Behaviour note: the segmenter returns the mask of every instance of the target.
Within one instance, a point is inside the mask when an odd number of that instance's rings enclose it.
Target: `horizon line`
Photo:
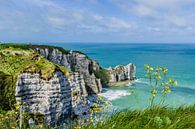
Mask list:
[[[89,43],[94,44],[195,44],[195,42],[97,42],[93,41],[93,42],[88,41],[86,42],[0,42],[0,44],[51,44],[55,43],[64,44],[81,44],[79,43],[86,44],[91,44]]]

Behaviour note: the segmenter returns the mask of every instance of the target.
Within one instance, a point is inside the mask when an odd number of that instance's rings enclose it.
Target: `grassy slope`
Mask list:
[[[15,86],[18,75],[22,72],[28,72],[33,73],[38,72],[40,73],[42,78],[46,80],[49,79],[54,71],[59,70],[63,72],[66,76],[69,72],[69,70],[61,66],[52,63],[45,59],[41,56],[32,50],[27,47],[29,46],[21,45],[15,45],[17,46],[11,45],[0,45],[0,90],[0,102],[1,102],[0,106],[3,106],[5,110],[5,107],[9,109],[14,104],[15,100]]]
[[[126,110],[115,113],[109,118],[95,124],[91,124],[85,123],[85,127],[80,127],[76,126],[76,128],[72,128],[72,127],[69,129],[195,129],[195,106],[191,106],[183,108],[182,107],[174,109],[170,108],[160,108],[148,109],[141,111],[134,111]],[[0,111],[0,126],[5,128],[14,127],[14,128],[18,127],[18,124],[17,117],[14,118],[12,114],[11,116],[10,113],[7,113]],[[38,129],[53,129],[52,127],[50,128],[45,128],[41,127]],[[48,125],[44,125],[42,126],[46,126]]]
[[[63,54],[69,54],[70,52],[70,50],[65,50],[64,48],[56,46],[44,45],[39,45],[25,44],[13,44],[9,43],[11,44],[0,44],[0,49],[5,48],[13,47],[14,48],[19,48],[25,50],[33,49],[38,48],[44,48],[42,49],[46,48],[50,51],[55,48],[56,49],[60,50]],[[72,51],[74,52],[81,53],[79,54],[84,54],[85,56],[85,54],[79,51]]]
[[[119,112],[114,114],[112,117],[107,120],[103,121],[103,123],[99,122],[98,124],[91,126],[84,127],[87,129],[135,129],[195,129],[195,106],[192,106],[183,108],[182,107],[174,109],[172,108],[160,108],[148,109],[141,111],[132,111],[128,110]]]

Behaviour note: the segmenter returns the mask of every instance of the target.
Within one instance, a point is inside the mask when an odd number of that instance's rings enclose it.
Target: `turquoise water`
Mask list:
[[[150,64],[154,66],[156,65],[163,66],[167,67],[169,70],[169,74],[178,81],[178,86],[172,89],[172,94],[168,96],[168,99],[166,99],[166,106],[174,106],[193,104],[195,103],[195,45],[185,44],[140,44],[93,44],[81,43],[79,44],[51,44],[63,47],[67,49],[79,50],[85,53],[90,57],[96,60],[104,67],[114,66],[120,64],[125,65],[131,62],[136,64],[137,68],[137,81],[130,87],[125,86],[123,87],[117,87],[105,88],[104,91],[103,96],[105,96],[112,101],[113,106],[120,109],[129,108],[136,109],[140,109],[148,106],[149,100],[149,89],[148,82],[145,78],[144,64]],[[130,94],[129,89],[133,89],[134,93]],[[157,98],[160,100],[160,96]]]

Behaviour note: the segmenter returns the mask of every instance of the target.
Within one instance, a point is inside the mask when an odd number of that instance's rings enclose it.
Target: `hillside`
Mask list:
[[[12,45],[0,45],[0,77],[1,83],[0,81],[1,92],[0,96],[1,106],[5,109],[11,109],[11,108],[15,102],[15,88],[18,75],[23,72],[34,73],[40,73],[42,78],[46,80],[50,78],[52,74],[53,73],[58,70],[62,71],[67,77],[70,70],[61,66],[55,64],[45,59],[41,56],[32,50],[24,46],[20,45],[16,46]]]

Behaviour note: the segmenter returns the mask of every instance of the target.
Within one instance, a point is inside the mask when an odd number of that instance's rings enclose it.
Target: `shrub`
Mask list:
[[[100,79],[102,84],[105,85],[109,83],[109,75],[108,75],[106,70],[105,69],[101,69],[99,70],[94,72],[96,77]]]

